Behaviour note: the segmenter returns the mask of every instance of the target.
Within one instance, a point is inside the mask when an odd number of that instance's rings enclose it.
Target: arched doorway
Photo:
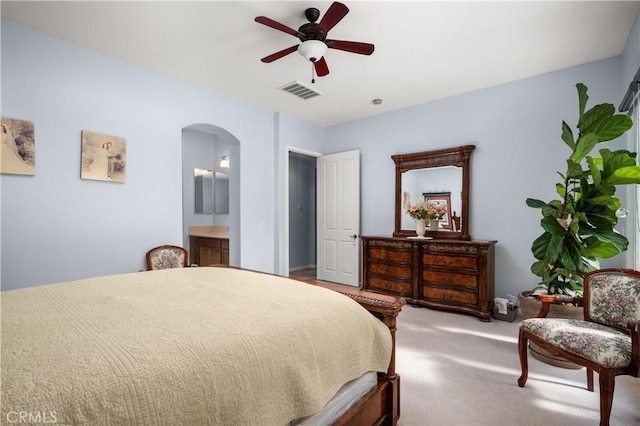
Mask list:
[[[240,172],[241,168],[240,155],[240,143],[238,139],[224,128],[210,124],[199,123],[186,126],[182,129],[182,141],[183,235],[183,243],[185,247],[189,247],[189,226],[221,225],[229,227],[230,264],[234,266],[241,266],[240,230]],[[196,212],[196,191],[197,181],[194,177],[194,169],[206,170],[213,172],[227,172],[228,182],[228,210],[207,210]],[[228,168],[221,167],[221,160],[228,161]]]

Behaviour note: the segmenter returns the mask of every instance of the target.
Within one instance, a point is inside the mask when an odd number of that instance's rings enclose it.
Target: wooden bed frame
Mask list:
[[[388,296],[349,288],[343,286],[300,280],[305,282],[327,288],[348,296],[357,302],[379,319],[389,328],[392,336],[392,354],[387,373],[378,373],[378,385],[365,395],[337,420],[333,425],[396,425],[400,416],[400,377],[396,374],[395,367],[396,341],[395,334],[398,315],[406,303],[404,299],[392,296]]]

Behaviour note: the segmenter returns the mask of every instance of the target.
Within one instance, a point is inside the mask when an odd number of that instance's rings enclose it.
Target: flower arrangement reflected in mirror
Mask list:
[[[410,205],[406,209],[407,214],[409,214],[411,218],[418,220],[442,220],[447,211],[446,206],[439,204],[428,202],[422,202]]]

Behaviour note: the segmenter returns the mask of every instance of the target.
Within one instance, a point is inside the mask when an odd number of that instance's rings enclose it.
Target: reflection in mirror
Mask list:
[[[404,204],[401,208],[401,229],[415,231],[415,222],[405,211],[407,201],[413,204],[425,201],[432,201],[425,199],[427,194],[434,194],[434,197],[430,197],[438,200],[442,198],[437,196],[437,194],[445,194],[449,195],[449,203],[447,210],[458,215],[460,214],[462,205],[461,193],[462,189],[462,168],[451,166],[444,166],[435,168],[412,170],[402,173],[402,187]],[[451,217],[447,214],[441,221],[441,228],[446,229],[453,230]]]
[[[219,214],[229,214],[229,176],[228,172],[218,171],[216,169],[214,176],[214,213]]]
[[[223,168],[214,170],[199,169],[195,168],[194,173],[195,203],[195,214],[229,214],[229,177],[228,168]]]
[[[195,205],[195,214],[213,214],[213,170],[208,170],[195,168],[194,171]]]
[[[471,145],[404,154],[396,154],[391,156],[396,166],[395,222],[394,237],[415,237],[416,224],[406,212],[406,205],[426,201],[430,201],[440,204],[447,203],[447,216],[441,220],[438,230],[427,230],[424,236],[437,238],[469,240],[469,199],[470,177],[470,158],[475,146]]]

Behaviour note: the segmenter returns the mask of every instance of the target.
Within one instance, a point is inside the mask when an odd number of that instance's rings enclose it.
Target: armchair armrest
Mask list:
[[[630,332],[632,344],[631,353],[631,374],[635,377],[640,377],[640,321],[630,321],[626,326]]]
[[[565,295],[561,295],[553,294],[551,295],[543,294],[537,296],[537,300],[542,303],[541,308],[537,316],[539,318],[544,318],[548,315],[550,308],[551,304],[573,303],[575,305],[579,305],[583,303],[583,297],[574,297]]]

